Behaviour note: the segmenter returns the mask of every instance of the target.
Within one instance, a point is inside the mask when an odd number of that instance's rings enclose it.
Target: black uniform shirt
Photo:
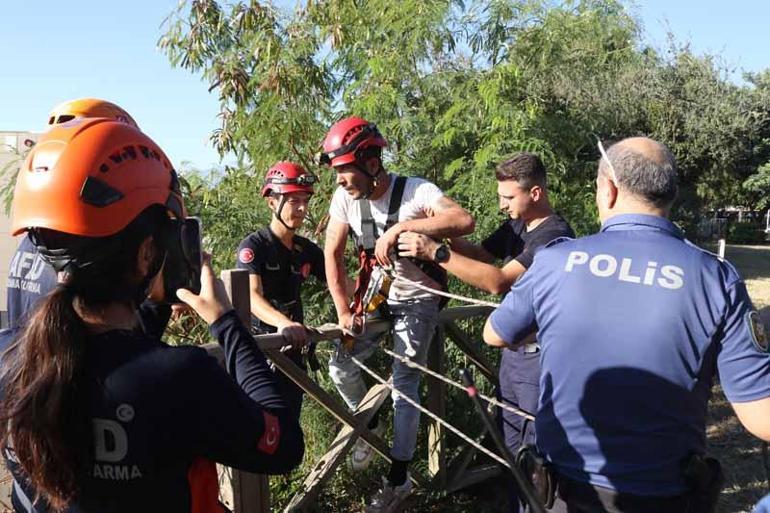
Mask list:
[[[543,221],[531,231],[526,231],[526,223],[520,219],[512,219],[506,222],[482,242],[482,247],[491,254],[507,263],[512,259],[518,261],[526,270],[531,266],[537,251],[553,240],[562,237],[574,238],[574,232],[566,221],[557,214],[553,214]]]
[[[304,317],[300,294],[301,285],[311,274],[321,281],[326,282],[323,252],[316,244],[301,236],[294,235],[294,248],[290,251],[267,226],[247,236],[239,245],[237,257],[237,268],[249,270],[250,274],[256,274],[261,277],[263,296],[278,310],[297,322],[303,322]],[[275,331],[274,327],[265,324],[253,317],[255,325],[265,331]]]

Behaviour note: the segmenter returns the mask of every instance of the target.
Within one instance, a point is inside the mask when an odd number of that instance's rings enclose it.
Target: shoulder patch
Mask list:
[[[240,262],[246,264],[251,263],[254,259],[254,251],[250,248],[244,248],[239,251],[238,257]]]
[[[543,247],[546,248],[551,247],[564,242],[569,241],[576,240],[573,238],[564,236],[562,237],[558,237],[545,244]]]
[[[753,343],[760,352],[767,353],[769,345],[767,332],[764,324],[758,312],[755,310],[746,314],[746,320]]]

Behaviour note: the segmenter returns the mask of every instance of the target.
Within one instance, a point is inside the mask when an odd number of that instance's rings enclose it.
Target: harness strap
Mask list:
[[[398,222],[398,215],[402,200],[407,177],[401,176],[396,176],[391,194],[388,211],[388,215],[384,227],[377,225],[372,215],[370,201],[366,199],[359,200],[361,209],[361,236],[355,236],[352,231],[354,242],[356,246],[370,253],[374,248],[378,237],[388,229]]]
[[[377,233],[377,228],[371,212],[371,207],[368,199],[360,199],[361,215],[361,234],[355,242],[360,247],[367,251],[373,250],[378,236]]]
[[[396,176],[389,204],[388,216],[386,221],[385,230],[387,230],[398,222],[398,215],[402,200],[407,178],[402,176]]]

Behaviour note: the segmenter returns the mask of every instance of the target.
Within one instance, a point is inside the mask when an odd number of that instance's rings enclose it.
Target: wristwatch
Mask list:
[[[437,263],[443,263],[447,262],[450,257],[450,249],[447,244],[442,243],[435,249],[433,260]]]

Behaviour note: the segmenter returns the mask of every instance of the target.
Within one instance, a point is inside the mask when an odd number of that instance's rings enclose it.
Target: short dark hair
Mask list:
[[[617,186],[626,190],[649,204],[659,208],[666,208],[671,206],[677,197],[677,170],[675,158],[668,148],[663,144],[655,142],[659,147],[660,159],[651,158],[643,153],[619,144],[613,145],[607,149],[607,154],[617,175]],[[599,168],[606,167],[605,163]]]
[[[520,152],[510,157],[499,164],[496,168],[495,176],[498,181],[505,181],[509,180],[516,181],[524,188],[530,188],[536,185],[543,187],[547,185],[545,167],[542,161],[536,154],[528,152]]]

